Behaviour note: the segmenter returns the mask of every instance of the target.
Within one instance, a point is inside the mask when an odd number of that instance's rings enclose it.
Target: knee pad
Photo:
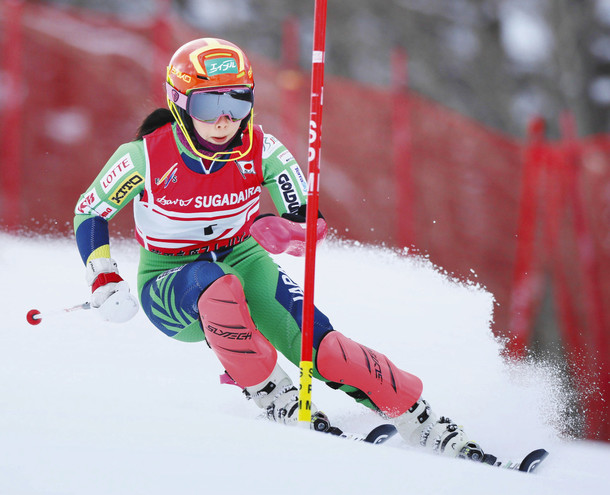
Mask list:
[[[325,336],[319,346],[317,353],[317,368],[320,374],[328,380],[357,388],[366,394],[373,403],[387,416],[393,418],[399,416],[411,408],[420,397],[423,389],[421,379],[398,368],[384,355],[355,342],[336,331],[332,331]]]
[[[255,326],[250,315],[241,283],[235,275],[229,274],[221,277],[215,281],[203,292],[198,301],[198,307],[205,336],[208,343],[219,359],[232,379],[242,388],[252,386],[261,383],[271,375],[277,360],[277,351]]]

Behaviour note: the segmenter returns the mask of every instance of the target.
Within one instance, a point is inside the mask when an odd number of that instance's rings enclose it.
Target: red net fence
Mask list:
[[[423,254],[453,275],[482,284],[496,297],[493,332],[508,339],[507,354],[521,358],[530,345],[541,301],[550,283],[565,356],[575,387],[587,401],[585,437],[610,441],[607,403],[610,399],[610,311],[606,304],[610,299],[610,136],[578,137],[568,115],[563,123],[562,139],[550,142],[544,136],[544,122],[534,122],[525,142],[491,130],[407,89],[406,56],[397,51],[390,69],[394,75],[393,87],[365,86],[346,79],[326,77],[320,208],[339,237]],[[0,1],[1,56],[0,61],[0,219],[4,230],[70,235],[75,202],[119,144],[132,140],[143,117],[164,103],[163,85],[165,66],[176,47],[189,40],[207,35],[170,16],[134,23],[84,10],[60,9],[14,0]],[[255,120],[285,143],[306,169],[310,75],[294,66],[294,29],[287,24],[284,59],[278,62],[250,52],[257,82]],[[113,223],[113,235],[133,235],[130,211],[120,213]]]

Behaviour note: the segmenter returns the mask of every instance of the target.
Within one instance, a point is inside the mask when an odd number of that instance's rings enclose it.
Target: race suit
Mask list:
[[[235,274],[241,281],[253,322],[274,347],[297,366],[300,360],[303,291],[249,234],[249,229],[258,214],[262,186],[266,187],[279,214],[297,211],[307,199],[307,181],[294,157],[275,137],[253,125],[252,143],[244,133],[244,142],[237,150],[247,154],[235,161],[210,163],[200,160],[180,139],[180,131],[175,123],[166,125],[141,139],[121,145],[77,203],[74,223],[77,245],[84,263],[99,257],[110,257],[108,222],[129,203],[133,202],[137,241],[141,245],[137,284],[140,301],[145,314],[158,329],[177,340],[194,343],[205,339],[198,313],[197,303],[202,291],[224,274]],[[333,329],[327,317],[316,308],[314,319],[314,356],[323,337]],[[361,392],[353,387],[329,384],[346,392],[369,407],[376,408]],[[322,379],[314,365],[314,377]]]

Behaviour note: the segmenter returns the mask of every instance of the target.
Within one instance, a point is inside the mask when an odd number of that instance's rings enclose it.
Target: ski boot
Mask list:
[[[298,391],[290,378],[277,363],[270,376],[260,384],[244,388],[244,393],[248,399],[253,400],[256,405],[265,411],[267,419],[280,423],[288,425],[296,425],[298,420]],[[329,432],[331,426],[327,416],[322,412],[312,403],[311,408],[311,428],[320,432]]]
[[[394,419],[394,423],[399,433],[408,444],[422,447],[431,452],[452,457],[463,458],[481,462],[488,462],[484,452],[478,444],[469,440],[462,428],[445,417],[438,418],[425,400],[420,399],[405,413]]]

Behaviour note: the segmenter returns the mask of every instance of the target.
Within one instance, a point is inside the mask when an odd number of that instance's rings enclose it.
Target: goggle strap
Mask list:
[[[188,97],[185,95],[179,92],[173,87],[168,83],[166,81],[166,90],[167,98],[178,106],[184,110],[187,110],[187,105]]]

